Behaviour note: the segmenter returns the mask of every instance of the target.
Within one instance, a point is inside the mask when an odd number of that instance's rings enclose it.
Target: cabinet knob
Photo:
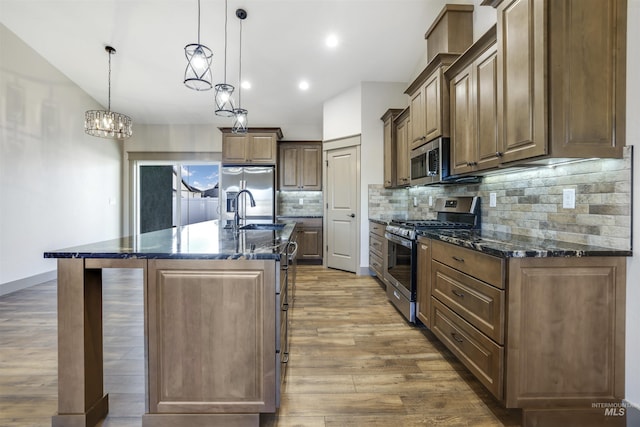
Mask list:
[[[503,155],[503,153],[499,151],[497,152],[496,153],[496,157],[502,157]]]

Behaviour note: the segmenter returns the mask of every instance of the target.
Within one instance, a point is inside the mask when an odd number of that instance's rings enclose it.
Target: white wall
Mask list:
[[[121,228],[121,142],[88,136],[84,132],[84,110],[103,108],[0,23],[0,144],[0,294],[34,284],[33,278],[45,279],[53,276],[52,272],[56,267],[55,260],[43,259],[44,251],[119,237]]]
[[[144,151],[155,152],[221,152],[222,142],[222,132],[214,125],[147,125],[137,125],[134,134],[130,139],[126,141],[124,148],[126,152],[140,152]]]
[[[362,129],[361,124],[361,85],[358,85],[353,88],[348,90],[337,96],[327,101],[323,104],[323,133],[322,140],[325,141],[361,134]]]
[[[409,83],[367,82],[362,82],[361,87],[361,199],[361,234],[360,248],[367,248],[369,244],[368,221],[368,184],[383,184],[384,176],[383,164],[384,160],[383,121],[379,118],[390,108],[406,108],[409,100],[404,91]],[[369,259],[367,250],[360,250],[360,266],[363,271],[368,271]],[[378,167],[371,167],[371,165],[378,165]]]
[[[628,145],[634,145],[634,168],[636,176],[633,188],[633,198],[635,202],[633,208],[633,236],[635,236],[633,256],[628,259],[627,268],[626,355],[626,399],[640,408],[640,354],[640,296],[640,254],[638,238],[640,234],[640,208],[637,203],[640,199],[640,185],[638,185],[637,174],[640,170],[640,124],[638,120],[640,116],[640,83],[638,79],[640,72],[640,29],[637,24],[640,20],[640,0],[628,0],[627,31],[627,99],[626,122],[626,139]]]

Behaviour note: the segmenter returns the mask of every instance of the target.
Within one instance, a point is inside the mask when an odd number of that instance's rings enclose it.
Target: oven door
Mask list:
[[[388,259],[387,276],[391,282],[403,295],[407,299],[412,302],[415,301],[416,293],[415,286],[416,246],[414,241],[389,233],[384,233],[388,243]]]

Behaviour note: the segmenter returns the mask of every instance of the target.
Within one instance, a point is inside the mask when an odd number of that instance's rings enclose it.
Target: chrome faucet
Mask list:
[[[254,197],[250,191],[245,188],[237,193],[234,199],[235,210],[233,227],[235,231],[237,231],[240,223],[239,206],[239,196],[244,193],[248,195],[250,199],[250,206],[255,208],[256,204]]]

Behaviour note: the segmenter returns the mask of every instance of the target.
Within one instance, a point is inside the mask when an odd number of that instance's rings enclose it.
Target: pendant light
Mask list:
[[[198,0],[198,39],[196,43],[186,45],[184,49],[188,63],[185,70],[184,83],[187,87],[194,90],[203,91],[210,90],[212,87],[211,65],[213,53],[209,48],[200,43],[200,0]]]
[[[116,49],[110,46],[105,46],[105,49],[108,54],[109,59],[108,78],[108,110],[89,110],[85,112],[85,132],[90,135],[98,137],[108,138],[123,139],[131,137],[132,133],[132,119],[126,115],[111,111],[110,97],[111,93],[111,56],[116,53]]]
[[[232,95],[234,90],[234,87],[226,82],[227,58],[227,17],[228,13],[227,12],[228,0],[225,0],[225,37],[224,60],[224,83],[217,84],[215,87],[215,99],[216,107],[215,114],[219,116],[228,117],[234,117],[234,111]]]
[[[241,108],[242,73],[242,25],[243,21],[247,16],[247,12],[243,9],[236,9],[236,16],[240,19],[239,42],[239,77],[238,82],[239,86],[238,91],[238,107],[233,110],[235,121],[232,129],[232,133],[240,134],[247,133],[248,110]]]

